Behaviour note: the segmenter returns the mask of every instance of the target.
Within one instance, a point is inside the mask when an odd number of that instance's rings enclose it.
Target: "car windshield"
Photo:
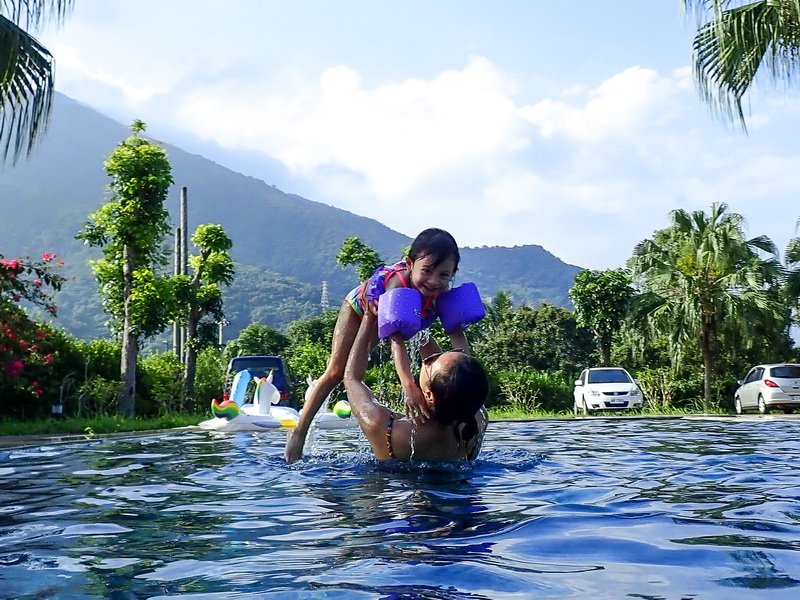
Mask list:
[[[588,383],[629,383],[632,381],[625,371],[614,369],[609,370],[605,370],[589,371],[588,378]]]
[[[770,377],[786,379],[800,379],[800,365],[782,365],[784,366],[772,367],[770,370]]]

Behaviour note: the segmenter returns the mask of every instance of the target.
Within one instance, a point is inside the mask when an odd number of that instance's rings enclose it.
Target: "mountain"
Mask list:
[[[167,204],[176,223],[180,188],[187,187],[189,200],[188,219],[190,232],[203,223],[221,223],[235,244],[231,254],[237,263],[237,281],[226,295],[226,313],[231,323],[225,337],[235,337],[239,329],[255,320],[282,329],[292,320],[319,313],[322,284],[326,280],[332,307],[357,283],[353,269],[342,269],[334,259],[346,237],[357,236],[389,262],[398,259],[411,239],[374,220],[285,192],[260,180],[242,175],[204,158],[165,143],[173,171],[175,184]],[[61,94],[57,94],[47,134],[30,158],[0,172],[0,254],[11,257],[54,252],[67,263],[65,274],[72,277],[58,296],[59,324],[78,337],[105,336],[104,319],[88,261],[99,256],[99,250],[84,246],[73,238],[90,214],[104,203],[109,180],[103,169],[103,159],[131,132],[124,126]],[[564,263],[538,245],[511,247],[464,248],[457,281],[475,281],[484,296],[492,296],[499,290],[509,291],[517,303],[568,305],[567,292],[580,268]]]

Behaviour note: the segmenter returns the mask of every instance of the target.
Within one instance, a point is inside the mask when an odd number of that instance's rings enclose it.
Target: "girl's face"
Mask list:
[[[423,296],[430,297],[436,296],[448,290],[455,270],[455,264],[454,260],[449,258],[444,260],[434,267],[436,261],[436,257],[430,256],[424,256],[413,262],[409,257],[406,261],[410,274],[411,287],[417,289]]]

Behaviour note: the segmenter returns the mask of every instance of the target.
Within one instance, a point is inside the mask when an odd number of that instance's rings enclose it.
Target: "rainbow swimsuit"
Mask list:
[[[365,310],[365,306],[362,301],[362,297],[365,286],[369,284],[373,287],[377,287],[382,294],[385,289],[385,285],[391,277],[397,276],[404,288],[409,288],[405,275],[408,270],[405,262],[401,262],[390,266],[386,266],[378,268],[369,280],[354,288],[345,298],[345,300],[359,316],[363,317]],[[436,308],[436,297],[423,297],[423,304],[421,314],[423,321],[423,329],[429,326],[435,320],[438,315]]]

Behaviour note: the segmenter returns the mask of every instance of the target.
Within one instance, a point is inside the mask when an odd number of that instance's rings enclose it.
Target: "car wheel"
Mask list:
[[[792,407],[786,407],[784,408],[783,409],[783,413],[786,414],[793,414],[794,410]]]
[[[734,400],[734,406],[736,414],[742,414],[743,410],[742,409],[741,401],[739,397],[740,396],[736,396]]]
[[[769,410],[766,405],[764,399],[762,395],[758,395],[758,410],[760,414],[768,414]]]

